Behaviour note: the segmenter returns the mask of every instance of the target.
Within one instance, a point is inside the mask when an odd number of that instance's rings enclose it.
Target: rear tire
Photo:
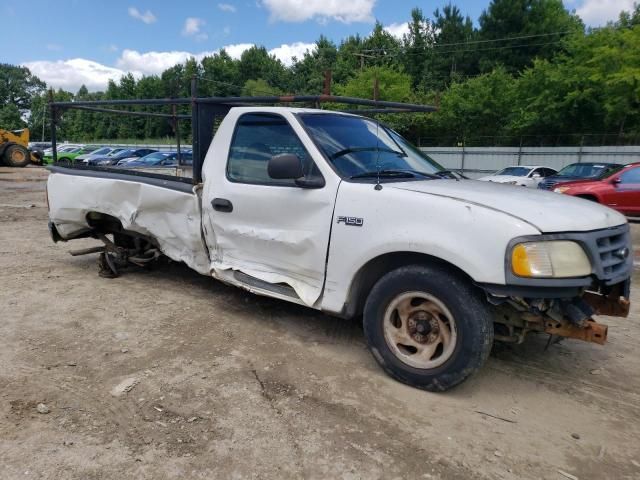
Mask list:
[[[30,162],[30,156],[28,151],[23,145],[14,144],[9,146],[5,149],[3,157],[5,165],[12,167],[23,167],[27,166]]]
[[[463,277],[438,268],[414,265],[399,268],[386,274],[374,286],[367,299],[364,310],[364,328],[366,340],[373,355],[385,371],[400,382],[429,391],[444,391],[460,383],[481,367],[488,357],[493,343],[493,324],[490,308],[478,289]]]

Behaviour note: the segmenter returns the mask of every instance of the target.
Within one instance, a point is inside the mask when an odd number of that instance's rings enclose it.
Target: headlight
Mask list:
[[[569,187],[558,187],[553,190],[556,193],[563,193],[571,188]]]
[[[514,246],[511,253],[511,263],[513,274],[522,277],[545,278],[563,278],[588,276],[591,272],[591,264],[584,250],[578,243],[571,241],[544,241],[540,242],[532,242],[520,243]]]

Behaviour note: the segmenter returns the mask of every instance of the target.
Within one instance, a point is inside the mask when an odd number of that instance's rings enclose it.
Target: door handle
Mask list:
[[[211,202],[213,209],[217,211],[229,213],[233,211],[233,206],[231,202],[229,200],[221,198],[214,198]]]

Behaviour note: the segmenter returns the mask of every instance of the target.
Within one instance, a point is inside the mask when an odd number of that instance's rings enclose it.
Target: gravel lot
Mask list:
[[[640,335],[638,290],[633,291],[632,315],[627,319],[601,319],[610,325],[609,343],[604,347],[568,339],[545,350],[546,336],[533,336],[522,346],[496,346],[484,370],[461,386],[446,394],[433,394],[409,388],[386,377],[366,349],[360,325],[228,287],[175,263],[164,264],[147,273],[135,269],[115,280],[98,277],[96,256],[70,257],[67,250],[96,244],[91,240],[52,244],[47,231],[44,190],[46,170],[0,168],[0,477],[58,479],[270,478],[581,479],[640,479]],[[634,236],[640,238],[640,226],[633,225]]]

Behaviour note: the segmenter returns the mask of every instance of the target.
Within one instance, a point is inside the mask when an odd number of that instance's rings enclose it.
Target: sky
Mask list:
[[[233,57],[238,58],[245,49],[255,44],[264,46],[286,64],[290,64],[293,56],[301,57],[322,34],[336,42],[352,34],[369,35],[376,20],[380,21],[390,33],[399,37],[405,32],[411,9],[417,6],[429,17],[436,8],[446,4],[448,0],[178,0],[170,1],[140,0],[30,0],[27,5],[21,0],[0,0],[0,17],[4,26],[0,31],[0,41],[5,47],[0,55],[0,63],[25,65],[35,74],[51,86],[75,92],[84,83],[90,91],[103,90],[110,78],[116,80],[125,72],[131,72],[136,76],[156,74],[192,56],[198,59],[224,48]],[[633,9],[633,0],[565,0],[566,8],[577,12],[588,26],[597,27],[617,18],[620,11]],[[489,4],[489,0],[459,0],[452,2],[476,23],[481,13]]]

